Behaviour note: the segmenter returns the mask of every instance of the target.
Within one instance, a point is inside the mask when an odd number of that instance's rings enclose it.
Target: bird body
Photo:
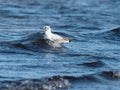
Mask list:
[[[68,43],[69,41],[69,39],[65,38],[64,38],[61,36],[57,34],[52,33],[51,30],[50,26],[45,26],[44,25],[43,30],[45,30],[44,39],[50,40],[51,41],[55,41],[59,43]]]

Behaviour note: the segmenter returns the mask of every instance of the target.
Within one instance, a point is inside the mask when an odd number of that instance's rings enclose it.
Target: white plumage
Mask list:
[[[59,43],[68,43],[69,41],[69,39],[65,38],[62,37],[62,36],[52,33],[51,30],[50,26],[45,26],[44,25],[43,30],[45,30],[44,39],[50,40],[51,41],[55,41]]]

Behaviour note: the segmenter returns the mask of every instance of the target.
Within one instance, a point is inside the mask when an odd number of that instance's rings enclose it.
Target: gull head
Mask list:
[[[48,31],[52,30],[51,29],[50,26],[45,26],[44,25],[43,30]]]

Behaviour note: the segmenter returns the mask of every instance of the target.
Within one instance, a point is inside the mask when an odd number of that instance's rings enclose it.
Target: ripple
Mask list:
[[[117,33],[120,33],[120,27],[117,28],[110,30]]]
[[[105,64],[101,61],[97,61],[93,62],[87,62],[82,64],[82,65],[90,67],[103,67]]]
[[[114,71],[104,71],[100,74],[107,79],[111,80],[114,79],[120,79],[120,74],[118,72]]]
[[[100,80],[93,75],[84,75],[79,77],[71,76],[64,76],[64,78],[69,80],[72,81],[76,82],[77,81],[85,82],[85,81],[98,82]]]

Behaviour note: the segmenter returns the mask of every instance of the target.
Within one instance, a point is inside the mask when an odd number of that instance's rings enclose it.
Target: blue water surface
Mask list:
[[[58,76],[63,76],[72,77],[68,79],[71,84],[70,90],[120,90],[120,74],[119,76],[120,70],[120,18],[120,0],[0,0],[0,82],[7,81],[14,81],[28,79],[28,80],[35,79],[42,79],[48,77]],[[43,30],[39,29],[46,25],[50,25],[53,32],[59,32],[57,33],[65,36],[72,39],[71,43],[63,44],[61,49],[57,49],[53,48],[41,42],[42,38]],[[65,88],[61,90],[66,90]]]

